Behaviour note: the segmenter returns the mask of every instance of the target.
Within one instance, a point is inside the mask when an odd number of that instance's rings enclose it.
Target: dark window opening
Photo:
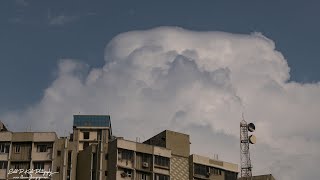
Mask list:
[[[169,167],[170,165],[170,159],[166,157],[159,156],[155,156],[155,164],[161,166]]]
[[[1,143],[0,146],[0,153],[9,153],[10,144],[5,143]]]
[[[47,147],[48,149],[47,145],[37,145],[37,152],[47,152]]]
[[[20,153],[20,145],[15,145],[15,153]]]
[[[208,176],[209,175],[209,171],[208,167],[207,167],[204,165],[195,164],[194,167],[194,173],[199,175]]]
[[[29,169],[30,165],[29,163],[17,162],[15,163],[11,163],[11,168],[18,169]]]
[[[155,180],[169,180],[170,179],[169,176],[160,174],[156,174],[155,176]]]
[[[72,151],[69,151],[68,154],[68,170],[72,169],[71,168],[72,160]]]
[[[83,132],[83,135],[84,139],[89,139],[90,137],[89,138],[90,132]]]
[[[142,154],[141,156],[142,162],[147,162],[147,164],[150,160],[150,155],[148,154]]]
[[[8,162],[6,161],[0,161],[0,169],[7,169]]]
[[[238,175],[236,172],[224,171],[225,175],[225,180],[236,180]]]
[[[44,169],[44,162],[34,162],[34,169]]]
[[[118,152],[118,159],[121,160],[125,160],[129,161],[133,160],[133,152],[128,150],[123,149],[119,149]]]

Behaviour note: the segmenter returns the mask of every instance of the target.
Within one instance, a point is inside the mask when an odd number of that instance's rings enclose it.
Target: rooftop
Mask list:
[[[193,155],[190,155],[191,159],[192,159],[193,163],[205,165],[222,169],[229,171],[236,172],[238,173],[239,172],[238,167],[238,165],[236,164],[223,161],[214,159],[211,159],[208,157],[203,156],[195,154],[191,154]]]

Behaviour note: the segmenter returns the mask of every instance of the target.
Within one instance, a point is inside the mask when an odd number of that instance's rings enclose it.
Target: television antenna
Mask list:
[[[255,144],[256,142],[256,138],[254,135],[250,135],[250,137],[248,132],[254,132],[255,130],[255,126],[253,123],[249,123],[249,124],[244,120],[244,116],[242,113],[242,120],[240,123],[240,150],[241,170],[241,177],[248,178],[252,178],[252,166],[250,156],[249,145],[251,144]]]

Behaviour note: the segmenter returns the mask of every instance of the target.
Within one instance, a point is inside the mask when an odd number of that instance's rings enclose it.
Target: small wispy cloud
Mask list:
[[[72,22],[79,18],[79,16],[73,15],[66,15],[62,13],[57,13],[59,14],[54,13],[54,15],[51,11],[51,9],[48,9],[47,14],[47,23],[52,26],[61,26]]]
[[[22,24],[23,23],[23,19],[20,17],[11,17],[13,18],[9,18],[8,21],[9,23],[14,24]]]
[[[76,21],[81,19],[85,17],[92,16],[94,16],[98,14],[94,12],[83,13],[79,14],[71,14],[60,12],[52,12],[52,10],[50,9],[48,9],[47,14],[47,24],[51,26],[62,26]]]
[[[16,9],[16,13],[13,17],[9,17],[7,20],[8,23],[13,24],[27,24],[27,22],[25,22],[26,16],[25,17],[25,12],[28,6],[30,5],[28,1],[26,0],[16,0],[12,1],[17,8]]]
[[[73,16],[61,15],[57,15],[59,16],[50,17],[48,18],[49,22],[49,25],[57,26],[66,24],[72,22],[77,19],[77,16]]]
[[[20,6],[28,6],[29,4],[30,3],[25,0],[15,0],[15,3]]]

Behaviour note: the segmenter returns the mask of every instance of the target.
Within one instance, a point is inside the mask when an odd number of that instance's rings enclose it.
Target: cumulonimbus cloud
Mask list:
[[[220,32],[197,32],[175,27],[161,27],[149,30],[128,32],[118,35],[107,45],[105,52],[105,65],[100,68],[93,68],[76,60],[64,59],[59,62],[58,75],[52,84],[47,88],[41,101],[19,112],[9,112],[1,116],[12,127],[17,124],[16,130],[23,130],[29,122],[34,130],[44,129],[57,131],[62,135],[65,130],[69,131],[72,127],[72,114],[111,114],[114,134],[133,139],[137,137],[144,139],[164,129],[171,129],[189,133],[191,136],[193,151],[208,155],[212,152],[217,152],[229,160],[239,162],[239,124],[243,113],[247,121],[254,122],[257,128],[255,134],[258,138],[258,144],[252,148],[253,161],[256,165],[255,173],[274,173],[278,179],[289,180],[319,177],[319,173],[315,168],[320,165],[320,134],[319,129],[320,83],[304,84],[289,81],[290,77],[287,61],[280,52],[276,50],[274,42],[259,33],[245,34],[235,34]]]

